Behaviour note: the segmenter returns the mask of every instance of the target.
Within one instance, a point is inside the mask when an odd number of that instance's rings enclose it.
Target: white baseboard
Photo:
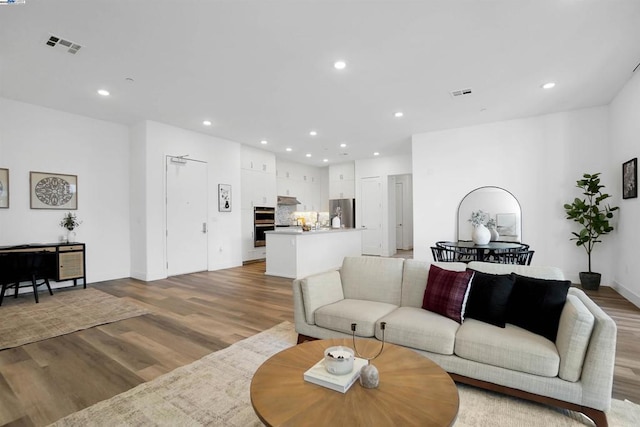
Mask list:
[[[618,282],[614,280],[612,288],[622,295],[624,298],[628,300],[640,309],[640,295],[636,294],[632,291],[628,289]]]

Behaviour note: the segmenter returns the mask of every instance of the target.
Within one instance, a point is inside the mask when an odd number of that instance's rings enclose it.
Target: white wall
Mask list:
[[[0,167],[10,169],[10,209],[0,209],[0,245],[57,242],[64,232],[59,223],[66,211],[30,209],[29,192],[29,171],[38,171],[77,175],[78,183],[78,209],[74,212],[83,223],[76,230],[78,241],[86,243],[86,270],[88,283],[130,276],[129,222],[129,130],[125,126],[79,116],[37,106],[0,98]]]
[[[166,278],[165,205],[165,159],[167,155],[189,155],[189,158],[208,162],[209,222],[209,252],[208,269],[213,270],[242,265],[241,257],[240,160],[240,144],[198,133],[151,121],[133,126],[132,139],[134,147],[132,154],[135,159],[132,169],[140,168],[140,176],[134,176],[132,182],[137,182],[134,187],[138,193],[143,187],[146,202],[132,205],[132,224],[140,225],[140,231],[134,231],[136,238],[144,239],[144,245],[136,245],[138,250],[147,251],[143,256],[137,255],[133,258],[132,275],[143,280],[154,280]],[[218,212],[217,201],[217,185],[221,183],[230,184],[232,188],[233,205],[232,212]],[[142,175],[144,183],[140,183]]]
[[[563,204],[579,195],[574,183],[584,173],[603,172],[603,183],[614,192],[620,173],[610,169],[608,107],[599,107],[536,117],[414,135],[412,139],[414,203],[414,255],[416,259],[431,260],[430,246],[439,240],[453,240],[456,236],[456,210],[460,201],[469,191],[482,186],[497,186],[510,190],[522,205],[522,239],[536,251],[532,264],[560,266],[570,280],[578,281],[578,272],[587,270],[587,254],[568,239],[576,226],[565,218]],[[593,270],[603,273],[603,285],[610,284],[615,276],[614,255],[616,232],[603,237],[604,241],[592,254]]]
[[[640,155],[640,122],[639,118],[640,104],[640,73],[636,72],[632,79],[623,88],[610,105],[610,135],[612,150],[612,159],[611,170],[615,177],[611,191],[616,197],[615,204],[620,207],[618,225],[619,232],[616,236],[614,263],[614,280],[613,285],[616,290],[640,307],[640,265],[638,261],[638,241],[640,241],[640,198],[622,200],[621,164]]]
[[[389,157],[360,160],[355,161],[355,183],[356,205],[356,224],[362,223],[360,210],[358,208],[358,200],[361,193],[361,180],[366,178],[379,177],[382,184],[383,205],[382,210],[383,215],[382,222],[382,256],[390,256],[396,253],[395,224],[395,209],[391,210],[392,206],[395,206],[395,188],[390,189],[390,176],[399,175],[412,174],[412,169],[411,156],[395,156]]]

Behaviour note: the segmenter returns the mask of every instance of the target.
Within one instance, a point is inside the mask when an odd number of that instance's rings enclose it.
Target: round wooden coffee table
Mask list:
[[[451,426],[455,420],[458,412],[459,398],[455,384],[448,374],[435,363],[411,350],[391,344],[385,344],[384,352],[372,362],[379,369],[380,385],[375,389],[362,388],[358,381],[344,394],[303,380],[303,373],[321,359],[325,348],[336,345],[354,346],[351,339],[331,339],[307,342],[287,349],[271,357],[258,368],[251,382],[250,393],[252,405],[260,420],[268,426],[295,425],[314,425],[392,426],[405,425],[436,426]],[[376,354],[381,344],[374,340],[357,340],[357,348],[364,356]]]

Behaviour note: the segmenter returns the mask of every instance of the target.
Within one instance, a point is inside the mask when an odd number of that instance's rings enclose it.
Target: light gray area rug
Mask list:
[[[285,322],[279,325],[148,382],[140,385],[128,391],[59,420],[53,426],[203,426],[262,426],[250,404],[249,389],[252,375],[268,357],[295,344],[296,336],[292,323]],[[593,426],[592,422],[580,415],[477,389],[459,384],[460,408],[455,427],[572,426]],[[608,417],[610,427],[628,427],[640,425],[640,405],[616,400]]]
[[[37,305],[31,295],[23,295],[16,299],[11,296],[6,295],[0,310],[0,349],[11,348],[97,326],[149,313],[147,310],[137,305],[95,289],[74,288],[62,291],[55,291],[53,296],[43,293],[40,297],[40,301]]]

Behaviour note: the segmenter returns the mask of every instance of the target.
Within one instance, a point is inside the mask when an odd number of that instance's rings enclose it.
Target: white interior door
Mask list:
[[[382,255],[382,185],[379,177],[374,178],[364,178],[361,182],[361,209],[362,227],[367,228],[362,233],[362,248],[363,254],[370,255]]]
[[[399,182],[395,184],[395,194],[396,228],[396,249],[405,249],[404,236],[404,230],[403,226],[404,216],[403,183]]]
[[[177,162],[175,157],[168,156],[166,160],[166,235],[167,275],[170,276],[208,270],[208,248],[207,225],[208,211],[208,190],[207,163],[199,161],[181,159]]]

